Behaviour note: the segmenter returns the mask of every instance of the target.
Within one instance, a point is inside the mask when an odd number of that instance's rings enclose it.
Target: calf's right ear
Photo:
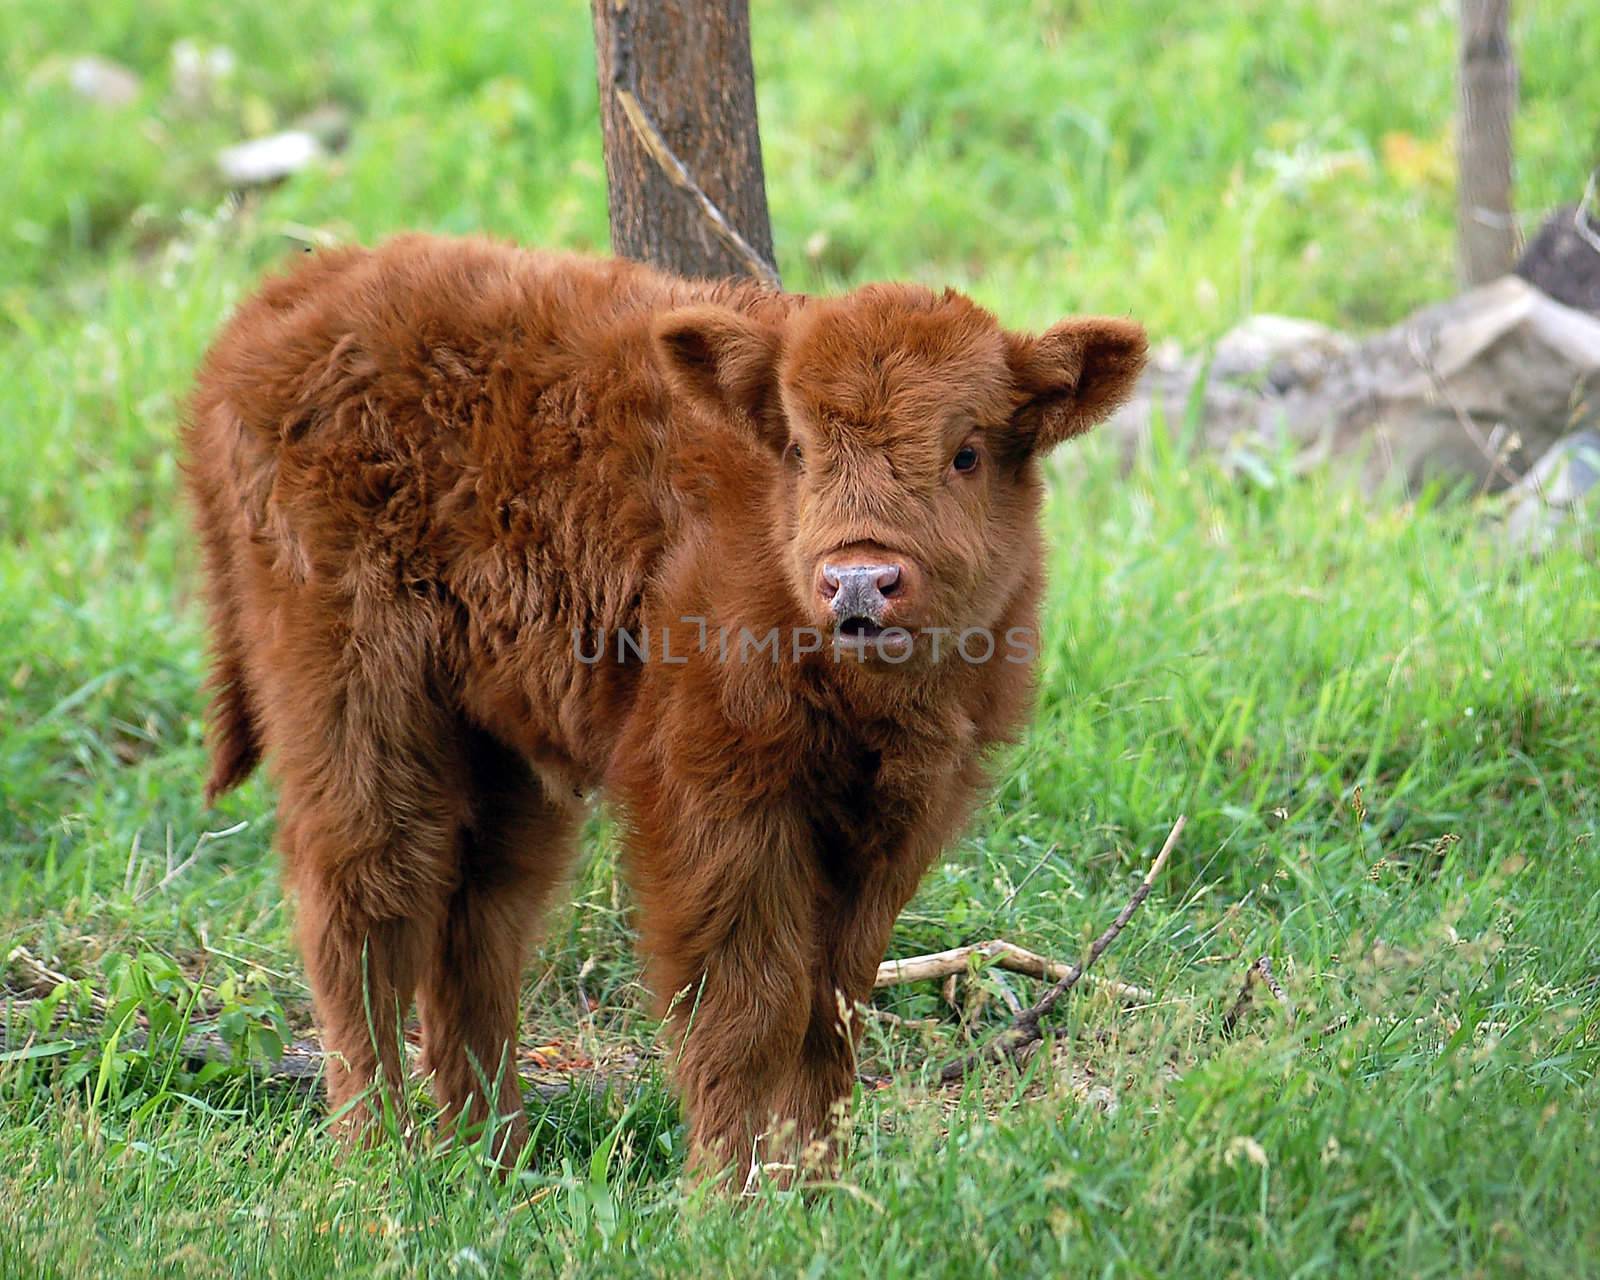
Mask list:
[[[652,334],[659,364],[674,389],[702,405],[747,418],[762,438],[782,436],[776,374],[781,341],[777,330],[729,308],[705,303],[669,311],[655,321]]]

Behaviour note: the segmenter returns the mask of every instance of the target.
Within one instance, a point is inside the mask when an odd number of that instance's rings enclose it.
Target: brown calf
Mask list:
[[[355,1132],[371,1123],[369,1085],[400,1078],[399,1019],[419,1003],[427,1064],[448,1115],[504,1121],[507,1147],[522,1138],[513,1052],[520,980],[536,919],[571,861],[585,795],[604,787],[622,817],[650,982],[669,1014],[696,1167],[788,1155],[822,1134],[853,1084],[850,1004],[867,996],[896,915],[976,804],[986,748],[1015,733],[1027,713],[1041,571],[1039,455],[1105,417],[1128,392],[1145,358],[1143,330],[1120,319],[1069,319],[1038,338],[1007,331],[962,295],[878,284],[830,300],[672,278],[631,263],[523,251],[493,243],[406,237],[380,247],[319,253],[245,302],[204,361],[186,437],[187,475],[203,545],[213,643],[210,798],[240,782],[266,753],[279,790],[280,841],[331,1069],[329,1096]]]

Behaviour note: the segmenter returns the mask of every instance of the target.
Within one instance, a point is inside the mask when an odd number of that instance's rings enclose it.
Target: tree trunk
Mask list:
[[[1510,271],[1516,255],[1516,237],[1512,211],[1512,125],[1516,96],[1516,72],[1508,28],[1510,0],[1460,0],[1460,52],[1457,139],[1458,177],[1458,269],[1463,285],[1478,285]]]
[[[747,0],[592,0],[612,243],[615,253],[691,277],[752,276],[778,286],[760,150]]]

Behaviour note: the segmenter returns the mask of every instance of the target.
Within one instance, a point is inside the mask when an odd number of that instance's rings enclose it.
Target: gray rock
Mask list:
[[[303,130],[291,130],[231,146],[219,152],[217,158],[218,167],[224,179],[234,186],[253,186],[271,183],[301,171],[325,156],[327,152],[314,135]]]
[[[347,108],[336,102],[329,102],[319,105],[293,121],[291,128],[311,134],[329,151],[338,151],[348,143],[353,123],[352,114]]]
[[[1360,459],[1364,477],[1373,486],[1396,480],[1413,489],[1435,478],[1500,490],[1510,486],[1562,436],[1588,425],[1600,425],[1600,318],[1561,305],[1517,276],[1507,276],[1446,302],[1423,309],[1385,333],[1357,342],[1309,323],[1257,317],[1222,339],[1210,364],[1165,348],[1157,352],[1133,400],[1113,419],[1112,428],[1131,452],[1147,435],[1158,416],[1174,430],[1182,423],[1211,451],[1242,470],[1260,470],[1260,457],[1287,452],[1302,468],[1337,458]]]
[[[1508,538],[1517,546],[1537,550],[1549,544],[1563,528],[1594,520],[1600,493],[1600,430],[1584,429],[1560,440],[1506,496],[1505,527]]]
[[[1515,266],[1515,272],[1564,305],[1600,315],[1600,218],[1590,200],[1558,209],[1547,218]]]
[[[1356,345],[1352,339],[1318,322],[1302,319],[1261,313],[1245,320],[1218,340],[1213,353],[1209,376],[1214,380],[1279,389],[1313,378],[1329,361],[1346,355]]]

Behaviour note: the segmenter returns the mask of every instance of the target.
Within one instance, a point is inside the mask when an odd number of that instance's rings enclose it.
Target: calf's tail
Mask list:
[[[238,637],[231,617],[225,626],[217,626],[215,609],[213,613],[214,646],[212,670],[208,682],[211,694],[207,735],[211,767],[204,795],[208,805],[244,781],[260,763],[262,749],[257,716],[251,691],[244,672]]]
[[[210,670],[205,684],[210,696],[206,735],[211,767],[204,794],[207,805],[245,780],[260,762],[263,749],[257,701],[248,679],[240,614],[241,604],[234,560],[237,551],[227,515],[229,486],[218,468],[211,464],[213,441],[205,433],[208,415],[196,411],[185,434],[187,447],[183,470],[193,506],[196,528],[200,538],[210,637]]]

